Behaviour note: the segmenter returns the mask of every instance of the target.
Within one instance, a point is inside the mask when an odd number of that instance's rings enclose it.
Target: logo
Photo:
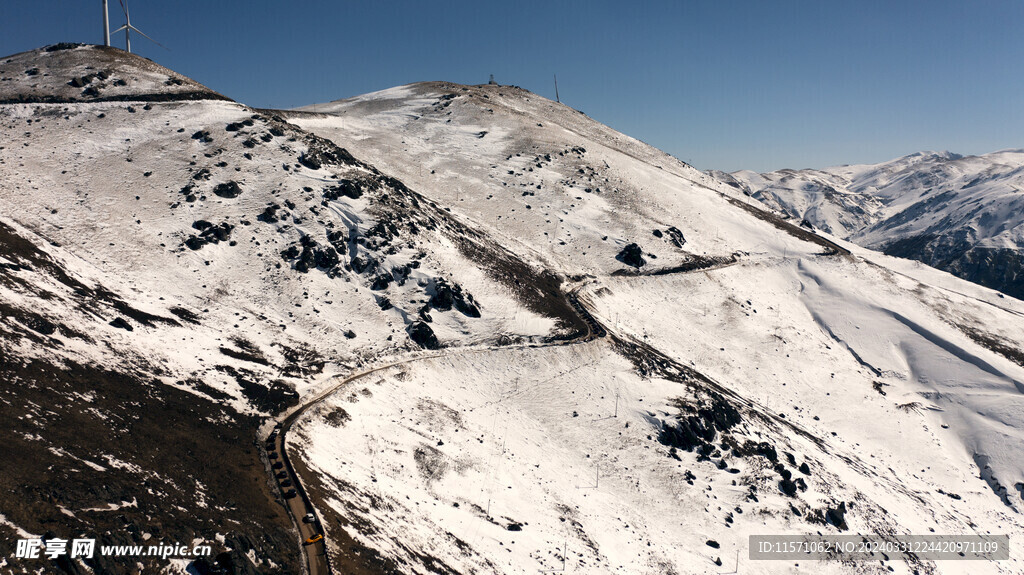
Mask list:
[[[28,539],[19,539],[16,544],[16,550],[15,557],[25,559],[39,559],[41,554],[51,559],[55,559],[60,556],[68,555],[72,558],[93,558],[95,551],[95,539],[71,539],[70,554],[68,547],[69,541],[65,539],[55,538],[44,540],[40,538],[30,538]]]

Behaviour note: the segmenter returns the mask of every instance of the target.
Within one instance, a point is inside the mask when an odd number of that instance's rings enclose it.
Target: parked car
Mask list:
[[[288,477],[288,473],[284,471],[281,471],[276,474],[277,479],[285,479]]]
[[[272,468],[275,469],[282,469],[284,466],[283,462],[278,461],[272,464]]]
[[[293,489],[288,489],[288,490],[284,492],[284,497],[288,499],[296,497],[296,491]]]
[[[291,487],[293,482],[289,479],[284,479],[280,481],[281,486],[284,487]]]

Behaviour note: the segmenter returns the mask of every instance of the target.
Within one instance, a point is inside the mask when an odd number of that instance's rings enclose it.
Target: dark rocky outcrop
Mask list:
[[[328,241],[338,254],[343,255],[347,254],[347,239],[344,232],[340,230],[336,230],[332,231],[327,231],[327,237]]]
[[[309,236],[302,236],[299,246],[291,245],[280,253],[282,259],[292,262],[293,268],[301,273],[306,273],[312,269],[332,270],[337,267],[340,261],[337,253],[332,246],[321,246]]]
[[[375,277],[371,285],[370,289],[377,291],[386,289],[388,286],[393,281],[391,276],[388,274],[380,274]]]
[[[343,166],[356,164],[357,162],[347,151],[328,140],[312,135],[308,135],[307,140],[308,148],[306,152],[302,153],[299,159],[300,164],[310,169],[317,170],[321,169],[325,165],[334,165]]]
[[[134,329],[130,323],[123,318],[119,317],[111,321],[109,325],[116,328],[123,329],[130,332]]]
[[[825,518],[828,523],[834,526],[841,531],[847,530],[848,526],[845,520],[845,515],[847,511],[847,507],[845,502],[840,502],[838,506],[827,508],[825,512]]]
[[[254,120],[250,118],[240,122],[233,122],[228,124],[225,129],[230,132],[236,132],[240,130],[245,127],[252,127],[254,124]]]
[[[206,130],[201,130],[194,133],[191,137],[192,139],[197,140],[204,143],[209,143],[213,141],[210,132]]]
[[[680,413],[674,422],[665,422],[659,432],[658,441],[664,445],[690,451],[702,446],[713,448],[712,443],[720,431],[726,431],[741,422],[741,417],[738,411],[720,396],[712,393],[707,400],[696,406],[682,401],[677,401]]]
[[[197,250],[208,244],[216,244],[222,241],[229,241],[234,226],[225,222],[216,225],[204,220],[198,220],[192,224],[192,227],[200,232],[198,235],[191,235],[184,241],[184,245],[192,250]]]
[[[213,193],[219,197],[228,198],[234,198],[238,196],[242,193],[242,190],[238,183],[233,181],[223,183],[219,184],[214,188]]]
[[[327,188],[323,190],[323,196],[324,200],[329,201],[335,200],[341,197],[346,197],[352,199],[358,199],[364,194],[363,187],[359,182],[348,179],[341,179],[337,185]]]
[[[643,252],[639,245],[635,243],[630,243],[624,247],[616,257],[617,260],[627,265],[638,268],[646,264],[646,262],[643,257]]]
[[[686,242],[685,238],[682,232],[678,228],[674,227],[670,227],[666,230],[666,234],[673,245],[678,248],[682,248]]]
[[[434,292],[429,301],[430,306],[439,311],[450,311],[453,307],[468,317],[477,318],[481,316],[479,309],[471,294],[463,290],[461,286],[455,283],[450,283],[443,279],[438,279],[434,285]]]
[[[424,348],[434,350],[441,347],[431,327],[426,323],[422,321],[416,321],[409,325],[407,332],[410,338],[419,345]]]
[[[277,211],[282,207],[272,203],[267,206],[261,214],[257,215],[257,220],[266,223],[277,223],[279,220],[277,216]]]

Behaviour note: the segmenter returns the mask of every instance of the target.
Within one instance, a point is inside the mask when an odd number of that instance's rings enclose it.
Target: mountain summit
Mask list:
[[[227,98],[192,80],[142,57],[113,47],[79,44],[62,43],[0,59],[0,103],[50,103],[116,101],[227,100]]]

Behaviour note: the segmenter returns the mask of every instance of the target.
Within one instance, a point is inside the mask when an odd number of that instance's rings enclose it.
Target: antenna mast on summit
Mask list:
[[[556,102],[560,103],[560,100],[558,92],[557,79],[557,75],[554,75],[554,82],[556,94]]]

